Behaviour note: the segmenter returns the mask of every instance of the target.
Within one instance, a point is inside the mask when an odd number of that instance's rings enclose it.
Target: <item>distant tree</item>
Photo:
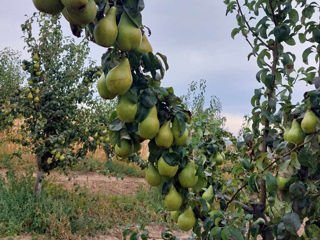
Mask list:
[[[38,195],[41,191],[41,184],[45,173],[49,173],[53,169],[57,167],[64,168],[79,161],[84,158],[89,150],[95,150],[97,145],[95,141],[90,141],[91,137],[95,131],[94,127],[86,131],[86,121],[87,115],[86,111],[94,102],[93,96],[93,91],[91,87],[92,83],[98,75],[98,70],[91,61],[87,64],[87,58],[89,51],[88,42],[84,40],[77,44],[70,38],[64,37],[62,33],[59,17],[36,13],[22,25],[27,51],[32,55],[32,59],[23,61],[24,67],[29,74],[28,85],[19,104],[19,113],[24,117],[24,123],[22,127],[23,133],[23,144],[32,148],[32,152],[35,153],[38,167],[38,173],[35,190]],[[36,25],[39,29],[39,33],[35,33],[34,28]]]
[[[23,82],[24,76],[21,70],[21,66],[20,53],[9,48],[5,48],[0,51],[0,130],[3,130],[12,124],[14,119],[13,110],[15,107],[15,105],[10,104],[10,98],[15,97],[20,84]]]

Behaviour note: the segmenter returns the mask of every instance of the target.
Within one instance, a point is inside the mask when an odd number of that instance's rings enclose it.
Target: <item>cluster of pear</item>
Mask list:
[[[294,119],[291,125],[291,128],[286,129],[284,133],[284,140],[288,141],[290,143],[297,145],[302,144],[304,141],[306,133],[307,134],[313,134],[317,133],[319,126],[320,121],[319,118],[315,115],[316,114],[309,109],[305,112],[305,113],[300,125],[297,119]],[[291,180],[293,173],[294,172],[286,170],[284,171],[280,171],[277,176],[277,181],[278,189],[281,190],[286,190]],[[320,143],[320,135],[318,135],[318,140]]]
[[[33,78],[28,80],[28,84],[29,86],[26,90],[27,98],[34,101],[36,103],[38,103],[40,99],[39,100],[39,96],[40,90],[38,85],[37,87],[37,82],[33,81],[39,77],[40,77],[41,73],[41,69],[39,59],[39,57],[37,53],[35,53],[32,58],[32,63],[27,63],[29,62],[24,61],[22,65],[22,69],[25,71],[28,71],[33,77]]]
[[[33,0],[34,5],[39,11],[55,15],[56,14],[62,13],[66,20],[75,25],[84,26],[90,23],[95,23],[94,34],[95,42],[99,45],[105,47],[117,46],[121,51],[127,51],[136,50],[137,52],[144,53],[152,52],[152,48],[145,34],[142,35],[141,31],[132,21],[125,11],[121,15],[119,23],[118,25],[116,20],[117,12],[117,8],[114,6],[109,9],[109,5],[107,5],[105,11],[107,15],[97,22],[96,20],[97,12],[97,7],[96,3],[99,0]]]

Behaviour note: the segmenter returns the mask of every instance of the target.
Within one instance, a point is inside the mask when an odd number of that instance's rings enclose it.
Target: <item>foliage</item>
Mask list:
[[[0,51],[0,130],[3,130],[10,126],[12,126],[14,118],[14,110],[17,106],[10,104],[10,99],[16,97],[17,91],[19,89],[19,85],[23,82],[24,76],[21,70],[20,54],[9,48],[6,48]]]

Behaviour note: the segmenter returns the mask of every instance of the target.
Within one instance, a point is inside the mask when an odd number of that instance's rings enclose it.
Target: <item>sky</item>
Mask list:
[[[153,31],[149,39],[153,47],[154,52],[160,52],[168,56],[169,69],[162,83],[165,87],[170,86],[174,87],[176,95],[185,94],[191,81],[197,81],[204,78],[207,82],[207,88],[206,97],[209,101],[211,95],[219,98],[222,104],[222,113],[227,119],[225,128],[236,135],[240,129],[244,115],[249,114],[251,109],[250,100],[254,91],[259,85],[255,78],[258,69],[254,58],[248,62],[247,56],[251,49],[239,34],[234,41],[229,34],[236,25],[235,15],[225,16],[225,6],[222,0],[201,0],[195,8],[195,1],[187,0],[154,0],[145,2],[146,7],[143,12],[143,23]],[[21,38],[22,33],[19,26],[26,20],[26,15],[31,16],[35,9],[31,0],[20,0],[18,5],[13,4],[11,0],[2,0],[0,11],[0,49],[7,47],[21,51],[24,58],[30,57],[23,49],[24,44]],[[90,44],[91,50],[90,57],[99,62],[105,49],[94,44]],[[301,84],[296,87],[296,100],[300,99],[305,89],[305,85]],[[63,19],[62,23],[65,35],[71,35],[68,22]]]

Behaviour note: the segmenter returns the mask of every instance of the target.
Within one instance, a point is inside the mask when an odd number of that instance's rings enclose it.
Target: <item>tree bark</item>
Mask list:
[[[42,165],[43,165],[42,163],[42,159],[43,161],[42,157],[37,154],[36,158],[37,162],[38,169],[36,183],[35,181],[35,186],[34,190],[36,195],[39,196],[41,194],[42,186],[42,182],[44,178],[44,171]]]

